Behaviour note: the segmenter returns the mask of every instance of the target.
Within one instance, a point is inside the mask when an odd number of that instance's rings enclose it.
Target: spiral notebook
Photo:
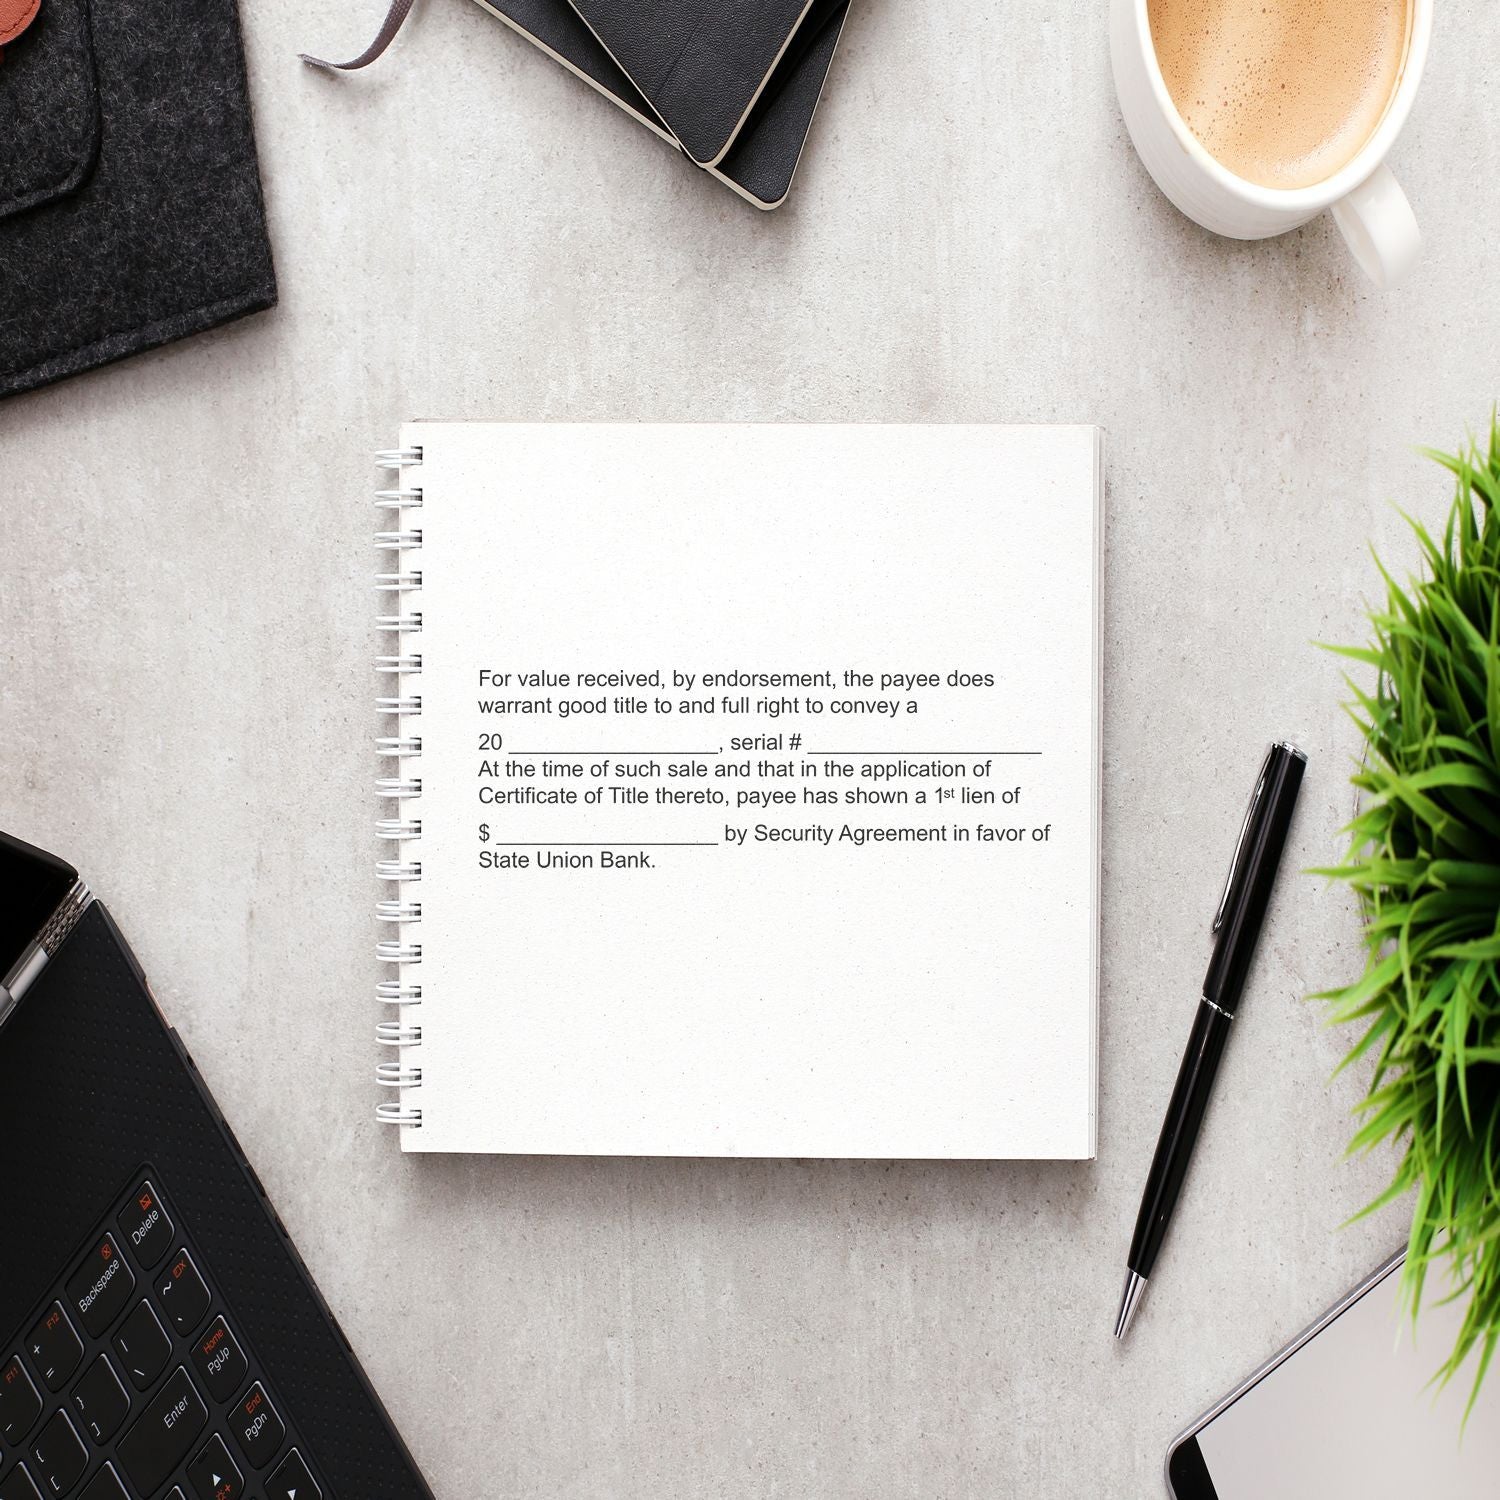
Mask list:
[[[1095,1152],[1098,884],[1100,439],[1089,427],[432,423],[404,426],[378,503],[386,510],[381,717],[382,881],[380,1116],[410,1151],[802,1157],[1086,1158]]]

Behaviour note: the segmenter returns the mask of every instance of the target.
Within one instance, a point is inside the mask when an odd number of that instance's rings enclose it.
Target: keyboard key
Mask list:
[[[199,1500],[240,1500],[244,1491],[242,1476],[230,1456],[222,1438],[216,1434],[188,1468],[188,1479]]]
[[[23,1464],[12,1470],[4,1479],[0,1479],[0,1500],[43,1500]]]
[[[190,1335],[208,1310],[211,1295],[186,1250],[180,1250],[154,1278],[157,1294],[162,1306],[179,1335]]]
[[[132,1383],[140,1390],[147,1389],[164,1368],[171,1354],[170,1340],[150,1304],[142,1301],[126,1319],[114,1338],[115,1350]]]
[[[87,1432],[99,1443],[107,1442],[120,1427],[129,1411],[130,1399],[106,1355],[99,1355],[73,1389],[73,1403]]]
[[[270,1481],[267,1493],[269,1500],[321,1500],[322,1492],[313,1480],[298,1451],[295,1447],[284,1462],[277,1468]]]
[[[107,1233],[96,1244],[66,1285],[67,1299],[91,1337],[100,1338],[128,1305],[135,1286],[135,1278],[112,1235]]]
[[[125,1477],[135,1488],[149,1495],[154,1493],[181,1462],[208,1421],[207,1409],[191,1382],[186,1369],[179,1366],[116,1447],[116,1456]]]
[[[223,1319],[219,1316],[194,1343],[192,1357],[196,1371],[212,1399],[221,1404],[229,1401],[240,1387],[247,1370],[246,1358]]]
[[[150,1271],[168,1254],[175,1228],[159,1202],[154,1188],[148,1179],[139,1184],[126,1208],[117,1219],[118,1227],[142,1267]]]
[[[66,1412],[59,1410],[52,1415],[33,1442],[30,1453],[37,1482],[46,1496],[61,1496],[70,1491],[86,1470],[89,1459],[88,1451],[73,1426]]]
[[[132,1500],[117,1476],[112,1465],[106,1465],[83,1490],[80,1500]]]
[[[254,1469],[262,1469],[275,1457],[285,1436],[285,1427],[266,1396],[261,1384],[257,1382],[237,1404],[232,1420],[232,1429],[239,1448]]]
[[[27,1349],[34,1366],[49,1390],[56,1392],[62,1388],[82,1360],[83,1348],[60,1303],[54,1302],[32,1331],[27,1341]]]
[[[42,1412],[42,1401],[18,1357],[13,1356],[0,1370],[0,1435],[12,1444],[19,1445]],[[7,1500],[1,1491],[0,1500]]]

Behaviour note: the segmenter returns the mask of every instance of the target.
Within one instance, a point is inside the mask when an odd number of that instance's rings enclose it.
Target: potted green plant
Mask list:
[[[1458,455],[1427,452],[1456,476],[1456,495],[1439,539],[1408,517],[1422,553],[1423,575],[1402,586],[1381,565],[1385,602],[1368,610],[1373,639],[1365,646],[1331,648],[1374,672],[1368,692],[1347,676],[1355,700],[1348,707],[1364,738],[1364,759],[1352,778],[1360,799],[1344,863],[1323,872],[1355,890],[1363,908],[1367,964],[1358,981],[1317,997],[1331,1002],[1333,1020],[1363,1028],[1340,1067],[1373,1056],[1375,1068],[1350,1151],[1390,1144],[1401,1154],[1390,1186],[1364,1213],[1411,1193],[1413,1213],[1402,1291],[1415,1317],[1429,1268],[1448,1268],[1447,1293],[1469,1299],[1458,1340],[1439,1374],[1447,1382],[1477,1350],[1470,1410],[1500,1340],[1500,426],[1492,419],[1487,452],[1471,441]]]

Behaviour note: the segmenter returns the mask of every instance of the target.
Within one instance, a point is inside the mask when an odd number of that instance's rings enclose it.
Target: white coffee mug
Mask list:
[[[1355,157],[1324,181],[1305,187],[1281,189],[1259,185],[1233,174],[1204,148],[1179,114],[1165,85],[1151,36],[1147,0],[1111,0],[1111,58],[1121,112],[1137,152],[1160,189],[1179,210],[1204,227],[1231,238],[1252,239],[1273,236],[1295,228],[1330,208],[1357,262],[1378,285],[1388,288],[1414,264],[1420,251],[1420,232],[1407,199],[1384,160],[1408,117],[1425,62],[1432,26],[1433,0],[1412,0],[1410,35],[1399,83],[1377,128]]]

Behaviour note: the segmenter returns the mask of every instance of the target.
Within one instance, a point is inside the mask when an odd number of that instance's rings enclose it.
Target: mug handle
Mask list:
[[[1390,288],[1410,270],[1420,254],[1421,233],[1406,196],[1388,166],[1382,162],[1366,180],[1332,206],[1332,214],[1357,263],[1381,289]]]

